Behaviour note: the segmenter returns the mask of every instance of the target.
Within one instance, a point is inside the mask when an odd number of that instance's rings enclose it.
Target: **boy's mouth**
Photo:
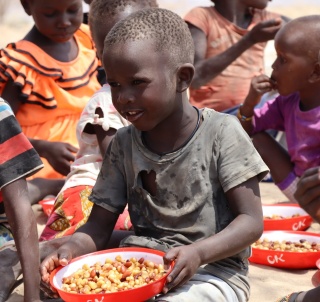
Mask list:
[[[123,112],[124,115],[127,120],[132,123],[133,122],[140,118],[143,114],[143,111],[139,110],[133,111],[134,110],[130,111]]]
[[[277,90],[278,87],[277,82],[274,78],[274,77],[271,76],[270,79],[272,84],[272,88],[275,90]]]

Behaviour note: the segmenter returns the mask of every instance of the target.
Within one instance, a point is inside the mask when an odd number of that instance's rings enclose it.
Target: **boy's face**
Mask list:
[[[129,41],[115,44],[107,47],[107,51],[103,52],[103,62],[107,77],[107,81],[111,87],[112,97],[113,104],[120,114],[130,122],[138,129],[142,131],[150,131],[163,123],[174,111],[179,102],[176,101],[177,95],[176,89],[177,79],[177,70],[170,61],[168,52],[164,51],[161,52],[157,51],[151,39],[143,39],[145,40]]]
[[[45,0],[47,1],[39,0],[21,0],[22,3],[27,13],[33,17],[36,26],[40,33],[55,42],[65,42],[71,39],[76,31],[77,31],[82,22],[83,15],[82,10],[82,0]]]
[[[272,66],[273,70],[271,76],[272,79],[276,81],[276,84],[279,94],[285,96],[298,91],[301,94],[307,93],[310,88],[309,81],[311,75],[314,69],[315,64],[314,60],[309,57],[306,52],[302,50],[301,43],[299,42],[299,38],[295,38],[291,33],[281,29],[275,38],[275,48],[277,53],[277,57]]]

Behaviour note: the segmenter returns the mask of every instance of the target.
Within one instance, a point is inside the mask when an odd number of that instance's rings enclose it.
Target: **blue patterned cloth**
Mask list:
[[[10,230],[8,225],[3,223],[1,223],[0,226],[0,247],[1,247],[6,243],[9,241],[13,240],[13,236],[11,231]]]

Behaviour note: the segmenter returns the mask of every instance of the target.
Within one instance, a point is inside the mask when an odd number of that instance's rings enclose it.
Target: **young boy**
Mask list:
[[[233,116],[222,114],[210,109],[198,110],[190,105],[186,94],[194,73],[193,61],[194,55],[193,41],[187,25],[177,14],[164,9],[154,8],[140,11],[117,23],[109,33],[105,41],[103,59],[114,106],[132,125],[118,130],[107,152],[96,184],[90,198],[95,204],[87,223],[76,231],[67,243],[46,258],[41,264],[42,280],[48,281],[49,273],[58,265],[65,265],[74,257],[105,248],[118,217],[128,203],[131,219],[136,234],[123,239],[120,246],[141,246],[165,251],[165,264],[175,260],[175,267],[169,275],[162,295],[156,301],[212,301],[212,296],[218,301],[249,301],[249,283],[247,277],[250,244],[260,237],[263,229],[262,211],[259,193],[259,182],[268,170],[251,143],[250,139]]]
[[[234,112],[230,109],[242,103],[249,90],[251,78],[264,70],[264,51],[268,41],[273,39],[281,24],[281,19],[287,23],[288,18],[266,10],[269,0],[254,1],[250,0],[212,0],[215,6],[197,7],[191,10],[185,17],[190,29],[195,45],[195,76],[190,88],[190,102],[199,108],[208,107],[220,111]]]
[[[25,277],[25,291],[24,293],[25,301],[35,301],[39,300],[39,291],[40,277],[38,272],[39,260],[38,234],[34,214],[30,204],[27,187],[26,177],[35,173],[43,167],[40,158],[28,140],[21,131],[21,129],[9,105],[0,97],[0,152],[1,156],[0,165],[0,206],[2,201],[5,208],[7,219],[12,230],[19,255],[23,273]],[[8,271],[8,260],[10,252],[10,247],[1,254],[0,263],[0,272],[1,276],[0,289],[0,301],[6,301],[8,292],[6,288],[13,286],[11,274],[15,274],[15,263],[11,263],[12,269]]]
[[[238,112],[238,116],[244,128],[253,139],[254,144],[263,159],[270,169],[272,177],[279,188],[290,201],[295,202],[294,195],[299,178],[308,168],[319,166],[320,162],[319,150],[320,146],[320,137],[319,133],[320,125],[320,59],[319,55],[320,43],[320,15],[311,15],[294,19],[280,29],[275,38],[275,48],[278,56],[272,66],[273,70],[270,78],[264,74],[253,78],[251,88],[247,97]],[[267,102],[264,106],[258,109],[254,109],[259,102],[262,94],[276,88],[281,96]],[[287,150],[265,132],[270,129],[284,131],[287,142]]]

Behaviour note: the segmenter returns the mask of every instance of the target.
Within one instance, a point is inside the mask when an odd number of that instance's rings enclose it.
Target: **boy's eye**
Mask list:
[[[134,85],[138,85],[144,83],[144,81],[142,80],[133,80],[132,83]]]
[[[68,11],[68,13],[73,14],[77,14],[81,8],[82,7],[78,7],[74,8],[70,8]]]
[[[281,64],[282,63],[286,63],[286,59],[283,57],[282,56],[278,56],[278,58]]]
[[[119,83],[115,82],[109,82],[107,83],[111,86],[109,87],[118,87],[121,85]]]
[[[44,13],[44,16],[47,17],[52,17],[56,14],[53,12],[47,12],[49,13]]]

